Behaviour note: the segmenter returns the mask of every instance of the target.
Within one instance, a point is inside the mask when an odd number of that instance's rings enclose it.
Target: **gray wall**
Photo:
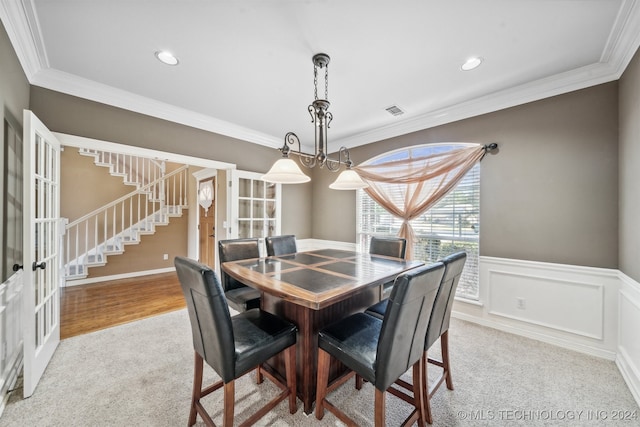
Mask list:
[[[620,269],[636,279],[640,279],[637,239],[640,233],[637,221],[640,202],[634,185],[638,180],[639,155],[637,146],[640,84],[637,57],[620,81],[620,213],[618,207],[618,82],[610,83],[352,149],[353,161],[360,162],[389,150],[409,145],[445,141],[499,142],[500,153],[487,156],[482,163],[482,218],[481,255],[613,268],[618,268],[618,250],[620,250]],[[32,86],[28,105],[52,130],[131,145],[234,163],[241,169],[266,171],[278,156],[277,151],[219,135]],[[355,242],[355,196],[353,192],[338,192],[326,188],[336,176],[323,170],[313,170],[311,184],[283,187],[283,233],[294,233],[299,237]],[[0,36],[0,96],[5,108],[21,118],[21,109],[27,107],[28,86],[4,32]],[[618,218],[620,218],[620,240],[618,236]]]
[[[499,152],[485,157],[482,162],[481,177],[481,255],[599,267],[618,268],[618,84],[614,82],[582,90],[355,148],[350,152],[354,162],[359,163],[384,152],[402,147],[433,142],[448,142],[457,141],[499,144]],[[313,234],[315,238],[355,241],[355,193],[332,191],[326,187],[334,177],[325,172],[314,174],[314,204],[329,207],[322,210],[322,215],[314,215]]]
[[[265,173],[280,155],[277,150],[148,116],[38,87],[31,87],[30,107],[49,129],[53,131],[112,142],[237,164],[238,169]],[[283,218],[282,232],[295,234],[300,238],[307,238],[311,236],[310,184],[303,186],[283,186],[283,198],[282,202]]]
[[[22,126],[23,116],[23,110],[28,108],[30,86],[7,35],[4,26],[0,22],[0,113],[2,120],[0,120],[0,139],[2,139],[2,150],[0,150],[0,195],[2,206],[0,213],[0,225],[3,237],[7,235],[4,230],[6,225],[4,216],[7,208],[4,189],[6,179],[4,167],[4,155],[6,143],[4,126],[5,118]],[[12,254],[6,251],[4,240],[0,256],[3,261],[1,266],[17,263],[22,264],[22,259],[8,259],[5,263],[5,257],[13,258]],[[12,275],[13,271],[2,271],[0,283]],[[15,218],[20,222],[22,218]],[[21,132],[21,128],[15,130]]]
[[[636,281],[640,282],[640,122],[640,50],[625,71],[619,83],[619,124],[620,128],[619,179],[620,183],[619,190],[620,222],[619,233],[619,267],[621,271]]]
[[[23,109],[28,108],[30,86],[24,73],[2,23],[0,21],[0,102],[3,108],[1,113],[3,118],[9,113],[22,125]]]

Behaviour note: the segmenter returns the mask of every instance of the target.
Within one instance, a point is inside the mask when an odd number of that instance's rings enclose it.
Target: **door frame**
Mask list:
[[[206,169],[227,171],[236,169],[236,164],[186,155],[133,146],[62,133],[52,132],[60,142],[62,146],[108,151],[118,153],[138,156],[153,157],[173,162],[187,164],[191,166],[198,166]],[[199,255],[197,222],[198,213],[196,209],[192,209],[188,211],[189,234],[188,239],[188,256],[197,260]],[[197,203],[196,197],[197,193],[197,189],[189,195],[189,203]]]

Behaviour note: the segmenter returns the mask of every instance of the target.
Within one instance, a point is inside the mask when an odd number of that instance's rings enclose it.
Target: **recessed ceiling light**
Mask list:
[[[175,66],[173,65],[178,65],[179,61],[174,55],[167,51],[158,51],[154,53],[156,54],[155,55],[158,59],[159,60],[165,64]]]
[[[483,58],[479,57],[474,57],[467,59],[467,61],[461,66],[461,70],[466,71],[472,70],[476,68],[483,62]]]

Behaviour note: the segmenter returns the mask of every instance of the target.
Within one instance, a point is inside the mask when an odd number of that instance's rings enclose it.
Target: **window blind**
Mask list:
[[[478,163],[468,172],[456,188],[420,217],[411,221],[416,237],[414,248],[414,258],[430,262],[434,262],[443,257],[461,250],[467,251],[467,259],[457,291],[457,296],[477,300],[479,296],[479,275],[480,195],[480,164]],[[390,214],[369,197],[362,189],[357,191],[357,229],[359,244],[362,251],[368,251],[370,238],[374,236],[398,236],[402,221]],[[382,162],[407,156],[428,154],[460,147],[455,144],[434,144],[407,148],[371,159],[371,162]]]

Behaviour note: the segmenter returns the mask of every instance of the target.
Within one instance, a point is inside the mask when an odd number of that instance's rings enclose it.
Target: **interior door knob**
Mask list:
[[[32,270],[35,271],[36,271],[37,268],[40,268],[44,270],[46,267],[46,263],[44,262],[39,263],[33,262],[32,266]]]
[[[15,272],[16,272],[20,269],[23,269],[23,265],[20,265],[16,263],[17,264],[13,264],[12,270]]]

